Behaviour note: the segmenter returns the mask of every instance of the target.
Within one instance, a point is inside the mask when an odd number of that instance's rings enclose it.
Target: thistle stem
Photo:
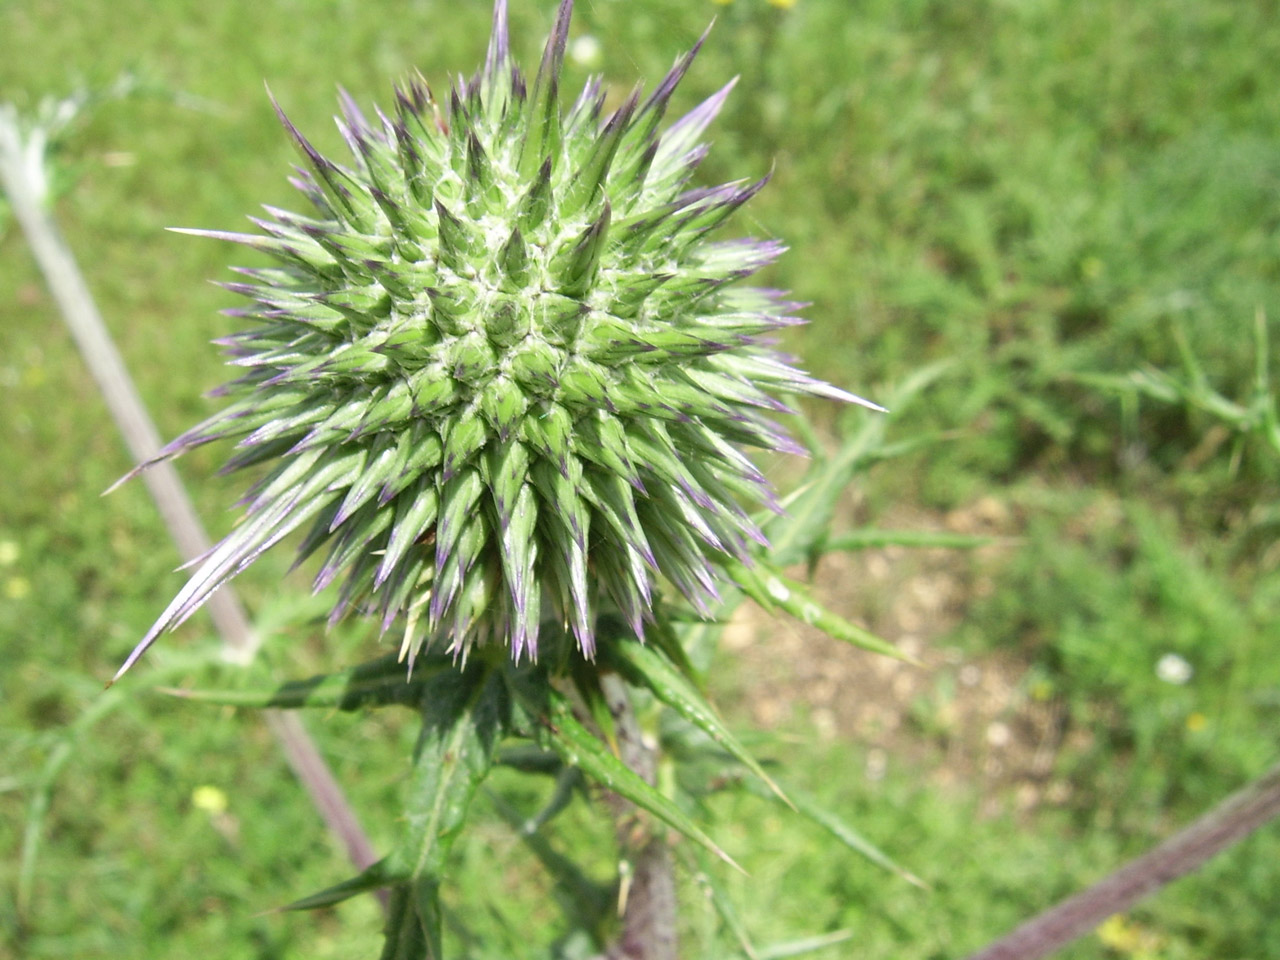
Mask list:
[[[1063,947],[1097,927],[1105,918],[1120,912],[1174,880],[1191,872],[1217,854],[1280,815],[1280,766],[1277,766],[1147,853],[1135,859],[1092,886],[1036,916],[1002,938],[970,956],[969,960],[1037,960]]]
[[[624,896],[621,936],[605,955],[605,960],[677,960],[676,905],[674,862],[665,829],[651,821],[638,820],[635,807],[615,796],[611,802],[616,820],[616,836],[621,856],[631,867],[630,878],[624,878]],[[656,781],[657,751],[646,745],[625,684],[615,673],[601,674],[601,688],[614,722],[620,760],[652,785]]]

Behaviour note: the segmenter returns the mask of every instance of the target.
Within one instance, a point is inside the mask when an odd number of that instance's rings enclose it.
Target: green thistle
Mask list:
[[[350,167],[326,159],[279,113],[308,164],[292,182],[315,207],[310,217],[268,207],[262,235],[187,230],[270,253],[278,266],[240,270],[247,282],[227,285],[250,299],[250,328],[223,341],[243,375],[223,388],[236,402],[166,446],[158,460],[225,437],[239,440],[227,470],[274,464],[248,493],[245,520],[213,550],[121,668],[130,667],[160,633],[185,621],[217,588],[304,524],[299,560],[327,546],[315,588],[343,579],[331,619],[359,609],[404,626],[403,652],[411,661],[424,645],[463,654],[475,643],[506,643],[513,658],[534,657],[544,620],[569,628],[584,656],[594,655],[597,613],[615,609],[641,637],[660,576],[705,614],[717,595],[716,584],[765,539],[746,508],[775,504],[769,483],[738,447],[800,452],[771,416],[788,411],[775,394],[807,394],[875,406],[798,371],[772,347],[774,330],[799,322],[783,292],[739,284],[784,249],[774,240],[711,240],[710,235],[766,181],[690,189],[688,182],[708,149],[700,139],[734,84],[730,83],[661,132],[666,105],[702,43],[680,59],[647,99],[637,89],[607,116],[600,78],[592,79],[566,113],[557,95],[573,0],[563,0],[531,91],[509,56],[505,0],[497,0],[487,58],[478,75],[454,88],[442,109],[419,78],[397,91],[395,110],[370,122],[344,93],[338,126],[354,157]]]

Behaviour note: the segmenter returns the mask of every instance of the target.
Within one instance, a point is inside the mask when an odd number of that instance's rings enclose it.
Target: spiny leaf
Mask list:
[[[738,870],[743,869],[717,845],[674,803],[626,766],[575,717],[571,706],[564,695],[553,689],[548,694],[547,711],[542,731],[545,741],[570,764],[579,767],[585,775],[604,788],[614,792],[650,813]]]
[[[727,573],[736,581],[749,596],[768,611],[778,607],[806,624],[816,627],[831,636],[862,649],[892,657],[919,666],[919,661],[863,628],[830,611],[812,597],[805,586],[784,576],[762,560],[753,569],[732,559],[722,561]]]
[[[928,884],[901,866],[837,815],[820,804],[811,796],[792,787],[787,787],[787,793],[793,802],[793,808],[802,816],[825,829],[828,833],[851,850],[884,869],[895,874],[914,886],[929,890]],[[776,796],[751,788],[761,796],[776,800]]]
[[[424,693],[424,727],[415,755],[405,815],[405,829],[401,840],[387,860],[392,873],[418,879],[426,877],[439,879],[449,850],[463,824],[472,795],[489,770],[496,749],[509,723],[510,707],[501,672],[483,663],[464,670],[442,670],[431,678]]]
[[[330,887],[324,890],[292,902],[281,909],[287,911],[296,911],[328,908],[358,895],[394,885],[404,879],[391,871],[385,858],[373,864],[355,877]]]
[[[575,660],[570,668],[575,689],[586,708],[592,721],[603,737],[604,742],[615,757],[621,757],[618,742],[618,737],[614,718],[600,685],[600,673],[593,665],[583,660]]]
[[[406,680],[402,663],[396,655],[390,655],[348,670],[288,683],[272,690],[232,689],[221,690],[164,688],[159,691],[184,699],[213,704],[247,707],[289,709],[309,707],[349,711],[398,704],[417,708],[430,680],[438,671],[454,669],[451,658],[437,655],[427,662],[421,659],[415,664],[413,678]]]
[[[608,647],[608,663],[618,669],[629,683],[651,690],[656,697],[704,732],[758,777],[784,802],[790,805],[789,799],[758,762],[725,725],[702,695],[663,657],[650,648],[634,641],[618,641]]]
[[[443,960],[442,940],[443,924],[439,901],[439,881],[433,877],[427,876],[405,881],[392,888],[386,923],[384,928],[385,938],[380,960]]]

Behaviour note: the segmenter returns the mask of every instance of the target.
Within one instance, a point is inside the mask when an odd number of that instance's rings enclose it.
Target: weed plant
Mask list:
[[[862,780],[866,748],[842,731],[839,751],[788,748],[791,775],[932,886],[931,894],[898,885],[873,865],[827,858],[821,839],[744,797],[724,801],[724,820],[762,826],[722,838],[754,876],[730,891],[761,943],[816,927],[856,930],[855,947],[829,947],[829,956],[910,958],[961,954],[1150,843],[1274,760],[1279,681],[1268,655],[1276,616],[1276,458],[1255,438],[1235,457],[1231,426],[1184,397],[1141,396],[1113,381],[1150,368],[1186,382],[1178,329],[1215,392],[1247,406],[1255,380],[1255,317],[1280,318],[1276,281],[1280,33],[1270,4],[1212,0],[1122,5],[800,1],[789,11],[751,0],[722,5],[641,0],[583,5],[577,30],[628,56],[609,65],[611,83],[658,77],[717,14],[716,39],[686,83],[689,107],[725,75],[742,74],[705,172],[709,183],[777,163],[774,182],[752,205],[762,231],[792,244],[770,281],[812,297],[815,323],[792,340],[816,374],[844,384],[896,383],[931,359],[949,358],[950,370],[911,411],[911,436],[932,432],[938,442],[872,469],[848,514],[876,526],[906,514],[927,523],[987,495],[1009,506],[1024,546],[976,564],[994,586],[956,633],[934,641],[977,659],[1008,657],[1025,666],[1025,700],[1061,706],[1065,734],[1052,773],[1073,788],[1068,800],[1016,813],[1013,794],[980,809],[977,788],[931,786],[936,744],[891,760],[883,780]],[[191,706],[156,697],[117,697],[106,714],[81,723],[122,656],[181,580],[141,487],[97,498],[129,466],[12,223],[0,211],[0,659],[0,956],[225,956],[230,942],[270,957],[342,957],[364,948],[381,922],[370,900],[311,915],[262,915],[262,909],[328,883],[345,869],[258,723],[231,709],[192,723]],[[230,253],[163,233],[172,224],[232,224],[256,204],[290,199],[278,173],[293,159],[260,92],[264,76],[303,130],[324,130],[337,83],[367,104],[416,64],[469,69],[483,53],[485,5],[327,2],[304,17],[288,3],[125,3],[63,3],[55,19],[29,3],[0,7],[0,98],[25,107],[78,81],[103,87],[128,67],[182,98],[139,98],[98,110],[68,146],[70,184],[57,213],[166,437],[213,411],[201,395],[223,378],[206,341],[227,332],[216,311],[231,299],[201,281],[222,274]],[[1064,957],[1280,955],[1273,906],[1280,841],[1267,830],[1126,919],[1149,938],[1082,941]],[[556,937],[550,892],[503,818],[502,803],[532,810],[540,798],[502,784],[480,800],[482,828],[456,848],[467,903],[498,887],[505,897],[493,924],[545,944]],[[317,735],[358,809],[390,808],[400,795],[394,768],[415,734],[407,720],[335,717]],[[268,557],[239,585],[260,618],[291,624],[263,649],[261,668],[283,678],[318,672],[368,639],[343,629],[324,640],[275,594],[288,561]],[[186,654],[213,646],[199,617],[180,641],[155,651],[146,682],[211,681],[218,675]],[[217,534],[231,529],[232,484],[209,478],[221,455],[196,451],[182,467]],[[15,908],[23,828],[55,760],[30,899]],[[551,13],[521,4],[511,13],[529,63]],[[711,913],[690,917],[689,943],[725,950]],[[1186,684],[1169,684],[1155,672],[1168,653],[1193,667]],[[748,697],[755,679],[724,670],[722,698]],[[605,838],[573,821],[584,852]],[[393,825],[370,821],[374,841],[385,848]],[[799,718],[784,732],[810,742],[815,732]],[[858,425],[827,420],[829,438]],[[588,71],[569,59],[567,86]]]

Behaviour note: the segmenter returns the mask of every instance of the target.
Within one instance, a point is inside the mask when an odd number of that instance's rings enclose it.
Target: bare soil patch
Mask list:
[[[993,590],[1003,558],[1016,549],[1021,520],[1007,504],[988,496],[947,514],[901,513],[885,520],[893,529],[940,530],[1001,538],[977,550],[888,548],[827,555],[818,564],[812,582],[819,597],[833,609],[868,627],[922,663],[922,667],[856,650],[790,619],[768,615],[752,604],[743,604],[724,632],[723,647],[737,662],[742,687],[727,694],[757,727],[861,745],[863,774],[872,781],[883,777],[890,759],[926,771],[930,781],[940,786],[962,785],[978,790],[983,811],[992,814],[1011,806],[1025,812],[1043,803],[1061,803],[1069,797],[1069,785],[1052,779],[1053,762],[1065,735],[1063,711],[1028,679],[1027,665],[1012,651],[969,655],[948,639],[972,603]]]

